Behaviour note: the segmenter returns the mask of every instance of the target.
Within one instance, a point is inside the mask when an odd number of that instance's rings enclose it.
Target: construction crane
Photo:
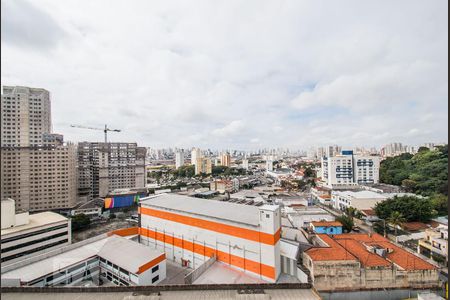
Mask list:
[[[70,125],[71,127],[80,128],[95,130],[100,130],[104,131],[105,143],[107,143],[107,132],[110,131],[117,132],[121,132],[121,130],[117,129],[112,129],[108,128],[106,124],[105,125],[104,129],[100,128],[91,127],[79,125]]]

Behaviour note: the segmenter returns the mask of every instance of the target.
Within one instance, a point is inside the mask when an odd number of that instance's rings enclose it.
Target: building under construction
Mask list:
[[[142,147],[138,147],[136,143],[101,143],[83,142],[78,144],[78,195],[80,202],[89,201],[98,197],[105,197],[110,192],[116,189],[135,188],[141,188],[145,187],[146,178],[145,169],[145,164],[146,148]]]

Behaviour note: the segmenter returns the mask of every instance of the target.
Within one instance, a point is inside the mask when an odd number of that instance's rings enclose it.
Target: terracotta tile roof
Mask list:
[[[407,230],[410,231],[418,231],[423,230],[428,228],[428,227],[425,223],[419,222],[407,222],[409,223],[404,223],[402,227]]]
[[[441,225],[442,224],[433,220],[432,220],[427,223],[433,228],[435,228]]]
[[[314,261],[320,261],[341,260],[351,260],[356,261],[356,258],[342,247],[338,243],[332,239],[328,235],[322,234],[316,235],[329,246],[327,247],[317,247],[311,248],[305,251],[311,258]]]
[[[362,243],[358,241],[351,239],[338,239],[337,242],[353,255],[360,261],[362,266],[367,267],[376,267],[381,266],[388,267],[392,264],[386,260],[377,254],[367,251],[366,246]]]
[[[365,209],[360,211],[362,212],[362,213],[367,216],[376,216],[376,214],[374,210],[372,209]]]
[[[337,221],[314,221],[310,223],[316,227],[342,227],[342,223],[341,223]]]
[[[350,259],[352,257],[360,262],[363,267],[390,267],[392,263],[406,270],[434,270],[436,267],[417,256],[393,244],[389,240],[378,234],[373,234],[370,236],[367,234],[342,234],[331,236],[321,234],[317,236],[330,246],[328,247],[315,247],[305,251],[312,259],[317,261],[338,260]],[[377,246],[386,249],[390,249],[386,254],[385,258],[369,251],[366,246]]]
[[[383,247],[393,249],[392,253],[387,253],[387,259],[393,262],[401,267],[406,270],[431,270],[436,269],[436,267],[420,258],[393,244],[389,242],[380,242],[376,243]]]
[[[319,195],[320,198],[325,199],[331,199],[331,196],[329,195]]]

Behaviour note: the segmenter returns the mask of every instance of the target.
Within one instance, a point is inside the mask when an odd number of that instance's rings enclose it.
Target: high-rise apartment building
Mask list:
[[[340,155],[329,157],[323,157],[321,161],[322,165],[322,180],[324,180],[328,186],[332,187],[334,186],[360,184],[371,184],[379,182],[379,172],[380,160],[379,156],[368,156],[354,155],[352,151],[343,151]]]
[[[177,169],[184,165],[184,151],[182,150],[180,150],[175,153],[175,165],[176,169]]]
[[[69,208],[74,206],[77,200],[76,191],[77,180],[76,161],[76,146],[70,143],[64,143],[62,135],[51,133],[51,109],[49,92],[44,89],[37,88],[4,86],[1,98],[1,199],[11,198],[15,200],[15,210],[20,211],[34,211]]]
[[[197,161],[197,158],[201,158],[202,156],[201,150],[198,148],[193,148],[191,152],[191,165],[195,165]]]
[[[221,153],[220,159],[221,165],[224,166],[229,167],[231,164],[231,157],[229,153],[223,153],[222,155]]]
[[[113,143],[83,142],[78,144],[78,170],[79,175],[78,194],[80,201],[88,201],[98,197],[104,197],[110,192],[116,189],[133,188],[141,188],[145,187],[146,178],[145,167],[146,147],[138,147],[136,143]]]
[[[249,160],[246,158],[245,157],[242,161],[242,168],[246,170],[249,170]]]
[[[210,158],[200,157],[198,157],[195,166],[195,175],[197,175],[201,173],[207,174],[211,174],[212,172],[212,165],[211,160]]]

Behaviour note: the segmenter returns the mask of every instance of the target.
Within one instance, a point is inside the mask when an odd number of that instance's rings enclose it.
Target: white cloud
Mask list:
[[[114,141],[136,141],[142,145],[160,147],[178,145],[184,147],[199,146],[211,148],[244,148],[290,146],[306,148],[311,145],[325,143],[376,145],[396,141],[415,143],[447,140],[448,58],[447,1],[378,1],[374,3],[348,0],[343,3],[321,3],[317,1],[265,1],[258,0],[213,2],[205,0],[185,1],[143,1],[104,3],[106,1],[2,0],[2,84],[42,87],[51,91],[54,130],[64,134],[66,140],[102,140],[102,134],[70,128],[71,123],[95,126],[107,125],[124,130],[110,137]],[[406,134],[415,127],[421,131]]]
[[[221,128],[219,128],[212,131],[213,135],[220,137],[227,137],[235,135],[241,131],[244,127],[244,122],[240,120],[235,120]]]

